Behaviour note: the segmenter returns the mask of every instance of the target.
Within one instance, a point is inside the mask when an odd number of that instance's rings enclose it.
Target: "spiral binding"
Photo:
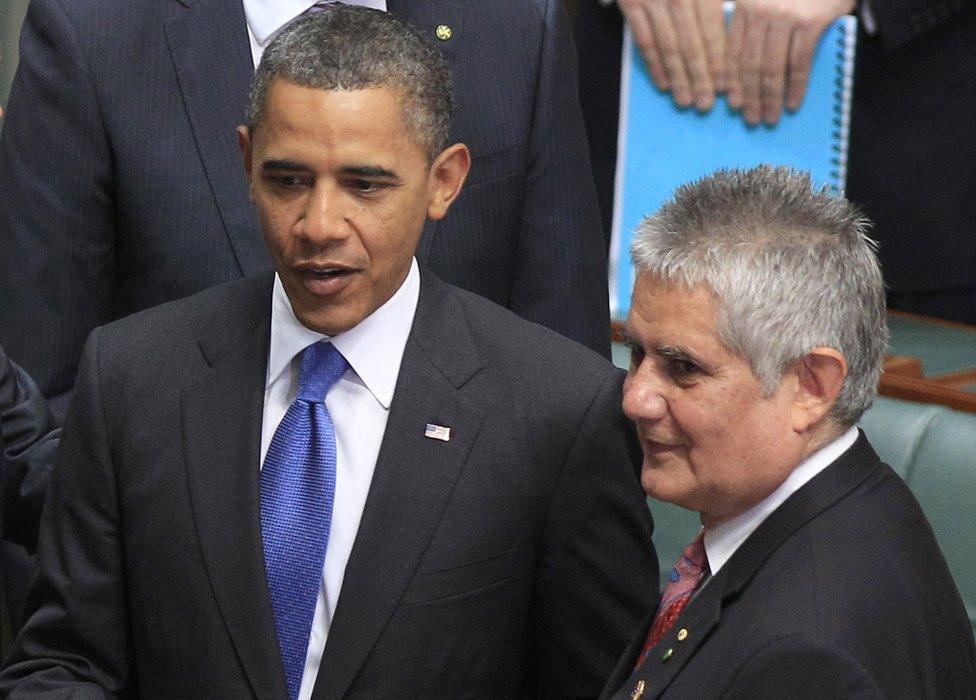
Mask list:
[[[833,154],[831,161],[833,168],[830,173],[833,181],[830,186],[831,191],[843,195],[847,171],[852,91],[853,87],[854,59],[856,32],[854,21],[849,20],[839,24],[840,34],[838,41],[835,74],[833,135],[834,142],[832,146]]]

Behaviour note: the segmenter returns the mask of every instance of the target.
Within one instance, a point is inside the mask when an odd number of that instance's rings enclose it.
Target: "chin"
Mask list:
[[[684,480],[680,478],[680,474],[669,473],[663,466],[648,466],[646,459],[640,477],[641,486],[646,495],[658,501],[671,503],[687,509],[696,510],[691,504],[693,500],[693,488]]]

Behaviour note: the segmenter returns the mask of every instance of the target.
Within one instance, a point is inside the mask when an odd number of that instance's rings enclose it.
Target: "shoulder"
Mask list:
[[[166,303],[128,316],[96,329],[103,352],[136,355],[140,353],[164,353],[173,348],[208,337],[224,335],[231,337],[252,329],[256,324],[267,322],[270,317],[270,301],[274,276],[268,273],[232,281],[181,299]]]
[[[31,0],[24,26],[23,41],[33,44],[51,43],[53,49],[64,52],[73,47],[83,55],[92,70],[118,70],[120,61],[138,60],[141,51],[146,52],[149,46],[163,44],[166,21],[191,9],[193,3],[174,0]],[[234,3],[220,0],[231,8]]]
[[[565,382],[573,384],[580,390],[616,379],[622,379],[623,372],[597,353],[581,344],[538,324],[527,321],[499,305],[456,287],[445,285],[460,308],[475,345],[484,358],[513,376],[533,377],[542,381]]]

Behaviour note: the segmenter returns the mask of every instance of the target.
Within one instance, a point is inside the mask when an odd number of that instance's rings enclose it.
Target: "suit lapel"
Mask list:
[[[260,437],[269,336],[270,283],[256,288],[246,319],[234,329],[228,324],[214,332],[213,342],[201,341],[201,348],[212,369],[183,393],[181,410],[184,450],[192,511],[204,560],[222,618],[257,697],[284,697],[287,693],[266,580],[260,527],[259,474]],[[226,317],[239,322],[241,317],[229,312]]]
[[[743,543],[722,569],[691,602],[673,627],[651,651],[643,664],[635,671],[630,670],[641,649],[653,619],[653,614],[646,620],[639,638],[633,641],[608,682],[605,697],[628,697],[640,679],[644,681],[643,699],[660,697],[720,622],[725,605],[742,591],[777,548],[796,531],[871,477],[880,478],[881,462],[861,432],[854,445],[832,464],[802,487],[773,512]],[[679,642],[679,633],[683,628],[687,632]]]
[[[241,272],[245,276],[268,268],[267,255],[247,194],[240,156],[236,143],[235,128],[244,121],[245,106],[253,73],[253,66],[242,3],[238,0],[183,0],[188,8],[166,21],[165,29],[183,100],[210,187]]]
[[[371,651],[410,580],[442,516],[483,419],[482,412],[458,390],[482,367],[470,337],[447,286],[426,274],[422,276],[421,295],[413,327],[407,343],[384,437],[354,547],[350,556],[315,689],[315,697],[339,697],[344,695]],[[449,442],[424,436],[427,422],[452,428]]]
[[[645,684],[643,698],[658,698],[679,674],[720,622],[724,602],[728,594],[723,570],[710,580],[678,619],[675,625],[650,652],[642,665],[631,673],[621,688],[626,698],[634,690],[639,680],[643,680]],[[628,661],[631,665],[642,647],[652,620],[652,615],[644,629],[644,636]]]

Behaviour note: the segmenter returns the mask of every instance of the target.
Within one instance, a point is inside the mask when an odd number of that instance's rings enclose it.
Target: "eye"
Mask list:
[[[383,181],[369,180],[367,179],[355,178],[347,181],[346,185],[356,196],[367,196],[372,195],[385,189],[389,188],[391,184]]]
[[[645,353],[641,345],[633,339],[626,339],[625,343],[629,350],[630,356],[630,371],[635,371],[639,367],[645,356]]]
[[[689,359],[680,357],[671,357],[667,359],[667,368],[668,372],[673,379],[678,382],[686,382],[692,380],[700,373],[701,369],[695,362]]]
[[[310,184],[310,180],[305,176],[294,174],[289,174],[268,174],[266,178],[270,184],[277,188],[285,190],[290,190],[297,189]]]

